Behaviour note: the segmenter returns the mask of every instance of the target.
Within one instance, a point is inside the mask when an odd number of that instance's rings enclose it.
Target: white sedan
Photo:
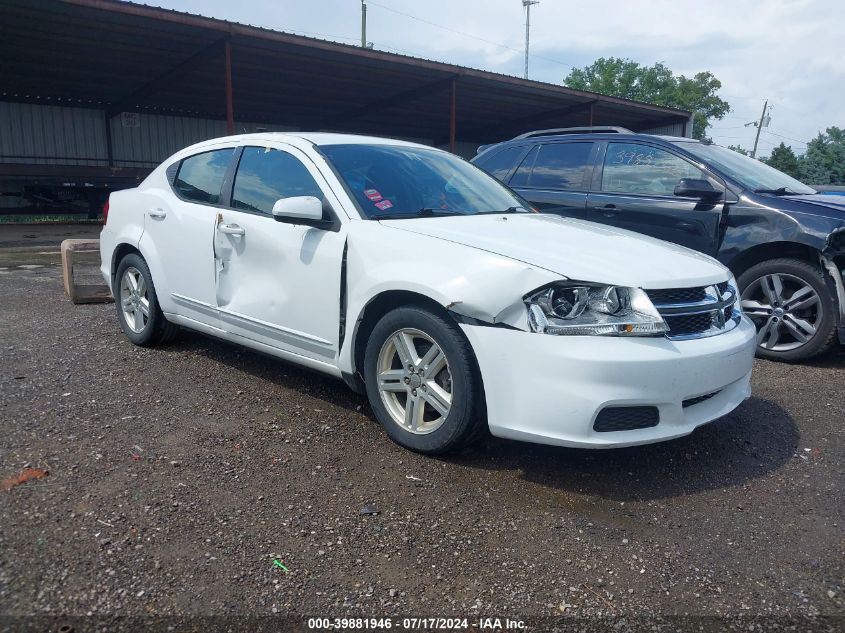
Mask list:
[[[707,256],[643,236],[582,221],[534,213],[523,200],[492,177],[452,154],[425,146],[393,140],[335,134],[269,133],[214,139],[182,150],[154,170],[137,188],[112,194],[101,238],[101,273],[114,292],[121,327],[133,344],[149,346],[167,341],[183,326],[340,378],[368,397],[376,417],[393,440],[418,452],[437,453],[458,449],[488,430],[496,436],[557,445],[597,448],[642,444],[678,437],[735,409],[749,394],[756,328],[740,311],[735,282],[726,268]]]

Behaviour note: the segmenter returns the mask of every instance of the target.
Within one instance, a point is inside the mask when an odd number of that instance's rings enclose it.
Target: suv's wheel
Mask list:
[[[473,441],[483,430],[486,424],[481,379],[470,346],[457,326],[448,319],[418,307],[403,307],[389,312],[376,325],[369,338],[365,354],[364,373],[368,397],[377,418],[391,438],[401,445],[419,452],[433,454],[455,450]]]
[[[124,333],[131,342],[140,346],[153,346],[173,339],[178,332],[178,326],[167,321],[159,306],[155,289],[149,269],[144,259],[140,255],[132,253],[124,257],[118,265],[115,277],[113,291],[118,318]]]
[[[783,361],[796,361],[805,360],[828,351],[835,344],[836,324],[836,302],[830,293],[820,270],[808,263],[793,259],[776,259],[763,262],[750,268],[739,277],[743,310],[755,323],[758,329],[757,342],[757,355],[764,358]]]

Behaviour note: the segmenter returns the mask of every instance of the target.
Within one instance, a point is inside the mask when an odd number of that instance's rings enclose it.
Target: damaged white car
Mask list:
[[[392,140],[334,134],[267,134],[221,138],[189,147],[167,160],[136,188],[112,194],[101,240],[102,274],[113,290],[121,327],[133,344],[149,346],[169,340],[181,325],[341,378],[368,396],[376,417],[393,440],[420,453],[440,453],[459,448],[488,430],[496,436],[557,445],[594,448],[634,445],[676,438],[735,409],[749,394],[756,328],[741,312],[735,283],[727,269],[709,257],[643,236],[590,223],[532,212],[520,198],[495,179],[453,154],[424,146]]]

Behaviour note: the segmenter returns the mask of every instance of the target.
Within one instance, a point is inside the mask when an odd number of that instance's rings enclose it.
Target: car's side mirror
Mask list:
[[[674,188],[674,196],[697,198],[707,200],[715,200],[722,197],[723,193],[712,186],[708,180],[704,179],[682,178]]]
[[[296,196],[277,200],[272,209],[272,214],[274,218],[280,221],[305,220],[321,220],[323,215],[322,204],[319,198],[312,196]]]
[[[324,219],[323,203],[319,198],[312,196],[296,196],[276,200],[271,213],[276,221],[291,224],[304,225],[322,229],[330,229],[335,226],[335,221]]]

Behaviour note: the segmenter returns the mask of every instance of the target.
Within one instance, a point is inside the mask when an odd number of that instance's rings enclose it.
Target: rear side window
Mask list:
[[[209,151],[186,158],[181,163],[173,185],[179,196],[190,201],[208,204],[216,204],[220,203],[220,197],[225,176],[231,159],[235,151],[234,147],[220,150]]]
[[[705,179],[706,175],[699,169],[679,156],[662,149],[645,145],[629,143],[608,143],[602,175],[601,190],[607,192],[665,196],[673,196],[675,187],[681,178]]]
[[[518,185],[512,182],[512,186],[521,186],[540,189],[551,189],[562,190],[582,188],[584,178],[593,144],[588,142],[544,144],[540,146],[529,175],[526,170],[521,174],[521,178],[526,178],[524,184]]]
[[[498,151],[487,152],[489,155],[482,156],[473,163],[483,169],[493,176],[501,181],[505,180],[513,167],[515,162],[524,149],[524,146],[511,146]]]
[[[323,194],[320,188],[303,163],[294,156],[282,150],[260,147],[245,147],[240,160],[234,182],[232,201],[233,208],[271,214],[276,201],[283,198],[301,196],[313,196],[323,200]]]
[[[531,173],[539,151],[539,145],[533,147],[531,151],[525,157],[514,175],[511,179],[509,183],[511,187],[527,187]]]

